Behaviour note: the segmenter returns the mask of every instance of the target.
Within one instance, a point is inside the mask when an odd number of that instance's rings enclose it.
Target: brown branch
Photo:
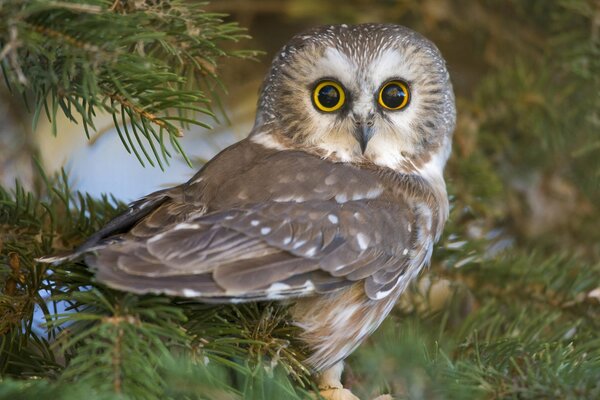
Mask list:
[[[9,265],[11,269],[11,276],[6,280],[5,287],[5,291],[6,295],[11,296],[15,296],[17,288],[17,283],[23,283],[24,279],[21,273],[20,269],[20,260],[19,255],[15,252],[10,252],[8,255],[9,261]]]
[[[120,104],[124,107],[128,108],[132,110],[142,118],[144,118],[148,120],[156,125],[169,131],[169,126],[166,122],[155,115],[145,110],[140,107],[133,104],[129,101],[121,96],[117,94],[108,95],[110,99]],[[182,130],[176,127],[177,131],[174,136],[180,137],[184,137]]]
[[[29,23],[26,23],[31,26],[33,30],[37,32],[48,36],[53,38],[60,39],[73,46],[84,50],[97,53],[101,51],[100,47],[77,39],[64,33],[55,30],[50,28]]]
[[[123,328],[119,328],[117,337],[115,343],[115,348],[112,360],[113,368],[113,388],[115,392],[121,394],[122,390],[121,365],[122,359],[121,349],[124,332]]]
[[[5,57],[9,56],[9,61],[11,65],[17,74],[18,80],[21,84],[26,85],[28,82],[18,61],[17,52],[16,50],[21,46],[22,42],[18,38],[18,31],[16,25],[14,23],[10,23],[9,29],[9,33],[10,37],[9,41],[3,48],[0,52],[0,63]]]
[[[67,2],[61,1],[56,1],[49,3],[53,6],[57,8],[65,9],[76,12],[95,14],[98,14],[102,12],[102,7],[93,5],[85,4],[75,4]]]
[[[121,374],[122,356],[122,345],[124,334],[124,330],[121,324],[126,323],[126,324],[139,325],[140,321],[137,317],[129,315],[123,316],[111,316],[102,318],[102,323],[105,323],[113,325],[118,329],[112,358],[113,376],[113,388],[114,392],[119,394],[122,393],[122,378]]]

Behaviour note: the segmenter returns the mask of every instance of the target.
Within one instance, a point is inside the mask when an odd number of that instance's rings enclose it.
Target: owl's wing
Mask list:
[[[317,200],[302,202],[264,202],[188,219],[148,236],[142,231],[136,234],[135,229],[88,256],[87,261],[97,269],[97,278],[111,286],[139,293],[155,292],[203,299],[210,301],[278,299],[331,291],[364,280],[364,289],[369,298],[376,299],[385,297],[395,285],[406,269],[414,245],[409,224],[413,218],[408,208],[402,203],[371,199],[339,203],[334,200]]]
[[[87,253],[86,261],[97,269],[97,279],[113,287],[140,293],[163,293],[218,302],[285,298],[332,291],[363,281],[366,295],[373,299],[384,298],[408,271],[410,276],[424,258],[422,233],[417,228],[415,211],[405,202],[402,186],[384,173],[341,163],[334,163],[300,151],[283,151],[269,150],[246,140],[230,147],[217,156],[186,184],[152,194],[138,202],[70,254],[44,258],[39,261],[57,263]]]

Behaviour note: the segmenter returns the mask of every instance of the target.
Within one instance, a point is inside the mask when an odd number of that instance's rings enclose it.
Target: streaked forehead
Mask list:
[[[392,29],[385,26],[375,25],[364,25],[352,26],[341,25],[322,28],[325,30],[318,30],[309,35],[302,36],[302,40],[310,46],[320,47],[323,51],[323,57],[332,60],[353,60],[353,66],[361,67],[369,64],[375,59],[379,57],[382,52],[397,45],[402,35],[398,36]]]
[[[422,76],[423,62],[422,58],[412,58],[406,57],[402,49],[394,48],[381,49],[371,56],[357,59],[336,48],[328,47],[323,52],[321,57],[315,60],[314,67],[310,69],[310,73],[306,78],[311,82],[319,79],[331,77],[339,80],[346,85],[354,86],[361,83],[379,85],[389,79],[398,78],[411,82]]]
[[[334,77],[344,82],[351,82],[355,79],[358,66],[355,59],[354,60],[345,53],[334,47],[327,47],[323,52],[321,57],[317,60],[313,69],[312,70],[312,75],[309,79],[313,80],[325,77]]]
[[[411,80],[416,77],[422,64],[429,64],[437,58],[441,58],[438,51],[429,41],[418,34],[404,27],[392,25],[368,25],[353,26],[329,26],[297,37],[295,43],[300,53],[308,51],[312,59],[313,68],[306,78],[315,79],[329,75],[334,76],[343,81],[351,82],[362,78],[367,81],[379,81],[400,75],[407,80]]]

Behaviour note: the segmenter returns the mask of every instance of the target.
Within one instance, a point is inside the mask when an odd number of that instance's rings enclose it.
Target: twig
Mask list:
[[[63,40],[67,43],[75,47],[80,48],[87,51],[94,52],[100,52],[101,50],[98,46],[88,43],[82,41],[63,33],[46,27],[33,24],[28,24],[37,32],[45,35]]]
[[[49,3],[57,8],[61,8],[77,12],[82,12],[87,13],[98,14],[102,12],[102,7],[88,4],[76,4],[65,2],[60,1],[59,1]]]
[[[117,94],[113,94],[108,96],[109,97],[123,106],[132,110],[141,117],[146,119],[164,129],[170,132],[169,126],[167,123],[155,115],[133,104],[121,96]],[[180,128],[176,128],[177,130],[174,136],[181,137],[185,136]]]
[[[9,32],[10,37],[9,42],[5,45],[0,53],[0,63],[6,57],[8,56],[11,64],[17,75],[19,83],[26,85],[28,81],[23,72],[19,63],[16,51],[22,43],[18,38],[18,31],[16,26],[14,23],[10,23]]]

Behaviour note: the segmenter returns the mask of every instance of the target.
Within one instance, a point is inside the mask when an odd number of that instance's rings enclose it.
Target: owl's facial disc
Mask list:
[[[298,109],[295,120],[303,122],[293,132],[300,143],[319,148],[329,154],[333,154],[343,161],[360,161],[366,159],[377,164],[394,167],[409,155],[423,151],[424,136],[420,121],[428,111],[423,109],[426,98],[420,89],[427,74],[423,67],[406,56],[405,52],[395,46],[378,48],[366,57],[362,52],[366,51],[359,42],[356,49],[340,48],[336,46],[310,47],[298,63],[302,66],[290,80],[284,80],[287,85],[286,97],[294,94],[303,96],[304,110]],[[304,88],[297,92],[301,85],[304,81]]]
[[[426,39],[409,29],[395,25],[364,24],[355,26],[339,25],[322,27],[297,35],[282,50],[275,59],[262,91],[255,127],[256,133],[280,135],[290,140],[293,146],[344,162],[371,162],[377,165],[404,171],[417,169],[434,159],[443,160],[434,165],[440,175],[451,146],[451,138],[455,123],[455,111],[454,98],[445,63],[436,47]]]

